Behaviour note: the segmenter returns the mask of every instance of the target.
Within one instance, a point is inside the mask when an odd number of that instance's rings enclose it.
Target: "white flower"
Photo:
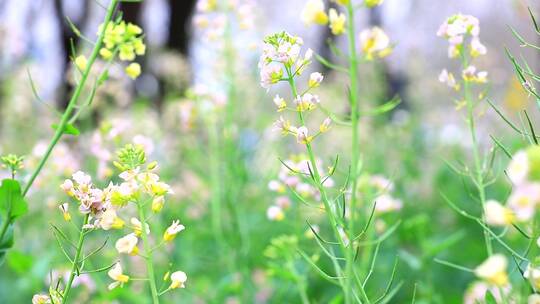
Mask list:
[[[325,12],[325,8],[323,0],[308,0],[305,5],[301,13],[301,20],[306,24],[311,24],[315,23],[320,24],[326,24],[328,21],[328,17]]]
[[[471,49],[470,51],[472,56],[475,57],[479,56],[480,55],[485,55],[487,52],[487,48],[481,43],[479,38],[478,37],[474,37],[471,41],[470,47]]]
[[[448,72],[446,69],[443,69],[439,75],[439,81],[446,84],[450,87],[452,88],[456,88],[457,86],[457,84],[455,78],[453,74]]]
[[[133,233],[131,233],[117,240],[115,247],[118,252],[132,255],[136,255],[138,253],[138,249],[137,246],[138,240],[137,236]]]
[[[171,285],[168,287],[171,289],[181,288],[185,288],[185,283],[187,280],[187,274],[182,271],[175,271],[177,272],[173,272],[170,277],[171,279]]]
[[[122,285],[127,282],[129,281],[129,276],[123,274],[122,268],[120,263],[118,262],[108,271],[108,275],[112,280],[113,278],[114,282],[110,284],[109,283],[108,289],[111,290],[115,288],[120,285]]]
[[[540,304],[540,294],[531,294],[528,298],[527,303],[530,304]]]
[[[163,240],[166,242],[169,242],[173,240],[176,236],[176,234],[185,229],[185,226],[180,224],[179,220],[175,220],[166,230],[163,236]]]
[[[72,191],[74,186],[72,180],[68,179],[67,178],[61,186],[61,189],[68,194],[72,195]]]
[[[99,226],[104,230],[108,230],[112,228],[117,229],[122,229],[124,225],[124,221],[118,217],[115,210],[111,208],[109,208],[102,214],[99,220]]]
[[[142,232],[142,224],[139,219],[135,218],[131,218],[130,221],[130,222],[133,227],[133,228],[135,235],[140,236]],[[150,229],[148,223],[146,223],[146,234],[148,234],[150,233]]]
[[[540,288],[540,268],[536,267],[532,267],[531,263],[529,263],[524,273],[523,274],[524,278],[528,279],[531,284],[537,289]]]
[[[529,171],[529,162],[527,154],[525,151],[520,151],[513,155],[512,159],[507,169],[507,174],[509,178],[514,185],[519,185],[526,181]]]
[[[305,144],[309,143],[312,139],[312,137],[310,136],[308,136],[308,131],[307,127],[303,126],[302,126],[297,129],[296,135],[298,143],[301,143]]]
[[[511,224],[514,218],[512,211],[504,206],[498,202],[494,200],[489,200],[485,203],[484,210],[485,216],[487,224],[495,226],[505,226]]]
[[[309,87],[315,87],[319,86],[323,79],[324,78],[322,74],[318,72],[313,72],[315,73],[311,73],[309,79],[308,83]]]
[[[32,304],[51,304],[51,298],[47,295],[41,294],[37,294],[32,297]]]
[[[91,182],[91,177],[87,174],[81,171],[76,171],[78,172],[74,173],[72,177],[75,182],[80,185],[89,185]]]
[[[476,268],[475,271],[476,276],[482,279],[491,284],[499,286],[505,286],[508,282],[508,276],[506,271],[508,263],[507,259],[504,255],[500,254],[495,254],[491,256]]]
[[[401,209],[403,204],[402,204],[401,200],[396,199],[391,196],[388,194],[383,194],[374,199],[376,203],[375,207],[375,211],[381,213],[389,212],[399,210]]]
[[[274,221],[279,221],[283,220],[285,216],[283,211],[281,207],[277,206],[270,206],[267,210],[266,214],[268,219]]]
[[[283,98],[278,95],[276,95],[273,100],[273,101],[276,106],[278,110],[279,111],[280,111],[284,110],[287,106],[287,104]]]
[[[517,220],[522,221],[529,221],[534,216],[537,204],[540,202],[540,184],[534,183],[527,183],[515,186],[508,200],[507,206],[513,211],[515,215]]]

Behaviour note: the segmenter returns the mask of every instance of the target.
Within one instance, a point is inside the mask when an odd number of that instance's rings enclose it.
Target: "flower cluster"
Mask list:
[[[310,174],[309,161],[306,155],[292,155],[289,160],[284,160],[276,180],[269,181],[268,188],[279,195],[275,199],[274,204],[267,209],[267,216],[269,220],[279,221],[284,219],[285,215],[284,211],[288,209],[291,205],[291,199],[285,194],[289,188],[299,197],[304,200],[311,200],[320,201],[320,191],[314,186],[306,181]],[[331,167],[323,183],[323,187],[334,187],[334,180],[330,177],[332,169]],[[321,160],[317,160],[317,168],[319,172],[324,172]]]
[[[346,33],[346,15],[334,8],[330,8],[327,13],[325,9],[325,3],[321,0],[309,0],[305,5],[301,14],[301,20],[308,25],[313,24],[328,25],[333,35],[340,35]],[[372,60],[375,58],[382,58],[387,56],[391,53],[392,49],[389,38],[381,28],[377,27],[364,30],[359,34],[361,49],[366,60]],[[368,7],[373,7],[381,4],[383,0],[366,0],[364,4]],[[349,0],[334,0],[339,4],[343,6],[349,5]]]
[[[0,161],[1,163],[3,168],[7,168],[11,173],[14,176],[17,172],[19,170],[23,168],[24,166],[24,157],[15,155],[16,154],[9,154],[4,156],[0,157]]]
[[[480,31],[479,22],[476,17],[468,15],[457,14],[450,17],[441,25],[436,35],[449,41],[448,56],[452,58],[460,57],[462,65],[461,78],[463,82],[481,84],[488,82],[488,73],[485,71],[480,71],[471,63],[474,58],[487,53],[486,47],[480,42],[479,35]],[[439,75],[439,81],[454,89],[458,91],[462,88],[461,83],[453,74],[444,68]],[[462,101],[457,101],[457,108],[460,108],[466,103]]]
[[[512,192],[508,199],[507,205],[515,216],[516,221],[529,221],[533,218],[540,203],[540,147],[536,146],[532,146],[514,154],[512,159],[507,169],[508,176],[513,185]]]
[[[437,36],[447,39],[449,43],[448,56],[451,58],[462,56],[467,52],[473,57],[486,54],[488,49],[480,42],[479,35],[480,32],[479,21],[476,17],[469,15],[456,14],[448,18],[439,28],[437,32]],[[467,47],[466,41],[469,36],[471,38]]]
[[[321,73],[315,72],[310,74],[306,90],[299,94],[296,89],[296,85],[294,82],[294,77],[301,75],[304,69],[310,64],[313,53],[311,49],[308,49],[303,57],[300,55],[303,42],[301,38],[290,35],[286,32],[282,32],[265,37],[265,45],[259,63],[261,82],[261,87],[268,89],[272,85],[281,81],[288,81],[292,86],[295,97],[292,102],[293,106],[279,95],[276,95],[273,100],[278,112],[286,110],[300,113],[312,111],[319,105],[320,101],[318,95],[310,93],[312,89],[318,87],[322,81],[324,77]],[[331,123],[331,118],[326,118],[319,126],[317,134],[311,135],[307,127],[303,126],[296,127],[282,116],[274,123],[275,129],[279,131],[284,135],[289,134],[295,136],[298,142],[304,144],[308,144],[315,138],[322,133],[328,131]]]
[[[513,185],[512,193],[510,195],[505,206],[498,202],[493,200],[486,202],[484,209],[486,217],[486,223],[495,226],[505,226],[510,225],[514,222],[528,222],[532,220],[540,203],[540,147],[536,146],[532,146],[524,150],[521,150],[514,154],[510,163],[506,171],[509,178]]]
[[[144,55],[146,51],[146,47],[142,40],[142,29],[138,26],[131,23],[125,23],[123,20],[118,23],[114,22],[109,22],[105,27],[101,25],[98,31],[99,35],[104,29],[104,41],[105,47],[100,50],[100,55],[106,60],[110,60],[114,57],[114,53],[118,53],[119,59],[123,61],[131,61],[135,60],[136,55]],[[128,76],[134,79],[138,77],[141,72],[140,64],[132,62],[126,67],[125,71]]]

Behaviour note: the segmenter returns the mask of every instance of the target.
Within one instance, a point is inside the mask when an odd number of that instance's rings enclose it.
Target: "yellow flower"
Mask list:
[[[374,7],[380,5],[385,1],[383,0],[365,0],[365,4],[366,6],[372,8],[370,7]]]
[[[306,24],[312,24],[314,23],[323,25],[327,24],[328,20],[328,16],[325,12],[324,4],[322,0],[308,0],[303,9],[301,13],[301,20]]]
[[[508,208],[502,205],[498,202],[494,200],[488,200],[485,204],[484,208],[484,212],[487,224],[495,226],[505,226],[510,225],[514,221],[515,217],[512,211]]]
[[[142,223],[136,218],[131,218],[130,221],[133,229],[136,236],[140,236],[142,232]],[[150,225],[146,224],[146,234],[149,234],[150,232],[149,226]]]
[[[169,242],[173,240],[176,236],[176,234],[185,229],[185,226],[180,224],[181,223],[177,220],[176,220],[168,227],[163,236],[163,239],[165,242]]]
[[[119,49],[119,59],[123,61],[131,61],[135,59],[135,52],[134,47],[130,44],[122,44]]]
[[[101,48],[99,52],[99,54],[104,58],[102,59],[108,60],[112,58],[113,56],[113,54],[109,49],[105,48]]]
[[[131,233],[117,240],[115,247],[119,253],[123,253],[131,255],[137,255],[138,251],[139,251],[137,246],[136,246],[138,242],[138,239],[134,233]]]
[[[332,34],[336,35],[340,35],[344,33],[345,32],[345,28],[346,18],[345,14],[341,13],[338,14],[337,10],[333,8],[332,7],[329,11],[329,20],[330,24],[329,26],[332,32]]]
[[[77,68],[81,71],[82,71],[86,70],[87,66],[87,58],[83,55],[78,55],[80,56],[76,57],[74,62]]]
[[[501,254],[496,254],[491,256],[476,268],[475,271],[476,276],[482,279],[491,284],[499,286],[505,286],[508,282],[508,275],[506,270],[507,268],[508,262],[505,256]]]
[[[367,60],[373,60],[374,57],[382,58],[385,57],[391,53],[390,41],[387,35],[381,28],[377,27],[372,27],[374,28],[364,30],[360,34],[360,42],[362,50],[365,55]]]
[[[138,35],[142,33],[142,29],[138,26],[131,23],[128,23],[126,27],[126,33],[129,35]]]
[[[110,284],[109,283],[108,289],[111,290],[117,287],[118,286],[128,282],[130,277],[124,274],[123,275],[121,264],[118,262],[109,270],[108,275],[110,278],[114,280],[114,282]]]
[[[163,207],[164,203],[164,196],[158,196],[154,198],[152,202],[151,208],[154,213],[157,213],[161,211]]]
[[[104,230],[115,229],[122,229],[124,226],[125,222],[117,216],[116,211],[113,209],[109,208],[102,214],[99,222],[99,226]]]
[[[64,219],[64,220],[68,222],[71,221],[71,216],[68,210],[69,205],[66,203],[59,205],[59,209],[62,211]]]
[[[350,0],[333,0],[333,2],[337,3],[344,6],[349,4]]]
[[[141,74],[141,66],[137,63],[130,63],[125,69],[126,74],[130,77],[130,78],[135,79]]]
[[[177,272],[173,272],[170,276],[171,280],[171,285],[168,287],[171,289],[181,288],[185,288],[185,285],[184,285],[187,280],[187,275],[182,271],[175,271]]]

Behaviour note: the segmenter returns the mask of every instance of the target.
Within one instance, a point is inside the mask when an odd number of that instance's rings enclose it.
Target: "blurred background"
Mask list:
[[[248,26],[232,30],[234,80],[225,73],[224,42],[219,39],[219,26],[213,23],[205,32],[196,27],[196,0],[145,0],[140,3],[122,3],[120,7],[125,20],[139,25],[144,29],[147,54],[139,60],[143,73],[135,82],[127,80],[119,67],[111,69],[111,78],[98,93],[91,110],[84,113],[80,123],[81,137],[66,139],[59,145],[29,198],[31,212],[18,223],[14,257],[0,269],[0,298],[10,303],[27,303],[32,294],[44,288],[52,269],[62,274],[62,258],[52,244],[55,239],[42,237],[50,221],[60,221],[57,203],[65,199],[58,188],[63,179],[79,169],[89,171],[105,185],[111,176],[113,152],[121,143],[132,142],[143,144],[150,158],[161,162],[163,175],[173,186],[175,194],[162,225],[179,216],[187,227],[185,236],[179,237],[179,248],[171,258],[189,274],[192,281],[182,296],[172,294],[169,300],[182,299],[190,303],[248,303],[246,296],[258,303],[294,303],[298,301],[287,280],[266,274],[269,267],[263,252],[277,235],[306,230],[302,218],[292,217],[290,223],[278,223],[267,220],[266,211],[275,198],[266,185],[280,172],[279,158],[302,152],[295,143],[272,132],[272,122],[277,118],[269,95],[259,85],[257,64],[264,36],[282,30],[303,37],[306,46],[334,62],[341,62],[326,43],[332,36],[328,28],[304,25],[300,19],[304,0],[246,1],[250,12],[238,12]],[[400,261],[397,277],[405,282],[394,303],[409,301],[416,285],[416,303],[460,303],[473,278],[468,274],[433,263],[434,256],[466,263],[473,267],[483,259],[482,231],[472,223],[456,215],[438,196],[441,189],[465,205],[471,200],[464,189],[471,186],[454,175],[445,164],[444,159],[467,159],[468,135],[462,112],[456,110],[455,97],[437,78],[443,68],[456,71],[459,67],[447,57],[447,42],[436,35],[439,25],[449,16],[456,13],[470,14],[480,19],[481,37],[489,52],[475,64],[489,73],[489,99],[514,120],[521,109],[534,109],[534,102],[522,88],[504,51],[505,46],[516,56],[523,56],[534,71],[540,71],[540,53],[520,47],[509,26],[533,43],[540,42],[540,37],[534,33],[527,7],[540,17],[540,3],[532,0],[386,0],[382,6],[358,12],[357,29],[376,25],[382,27],[395,45],[394,52],[380,62],[362,65],[360,83],[362,108],[367,109],[399,95],[403,103],[385,115],[363,119],[361,129],[365,168],[371,174],[383,174],[396,183],[396,194],[404,203],[404,208],[380,225],[389,225],[398,218],[404,219],[398,230],[387,242],[380,260],[380,274],[373,283],[373,294],[383,288],[396,256]],[[26,167],[31,171],[53,132],[50,127],[66,105],[74,85],[70,49],[89,50],[92,46],[73,34],[67,18],[92,40],[105,13],[106,0],[0,0],[0,154],[17,153],[26,156]],[[224,231],[232,235],[223,247],[216,247],[208,222],[210,201],[214,198],[208,156],[212,131],[221,132],[220,115],[207,114],[229,96],[227,85],[237,86],[233,122],[225,128],[223,146],[229,136],[234,138],[232,158],[222,158],[220,195],[226,205],[223,218]],[[479,138],[486,151],[493,145],[489,135],[495,134],[510,147],[519,148],[517,137],[487,104],[479,121]],[[326,75],[320,95],[326,106],[341,114],[348,111],[343,94],[345,77],[316,63],[310,68]],[[347,132],[336,127],[334,135],[320,139],[318,156],[330,165],[335,154],[348,149],[350,142]],[[111,294],[95,291],[106,283],[97,280],[87,284],[87,291],[80,292],[79,299],[83,304],[93,293],[96,303],[124,302],[135,303],[141,300],[118,289]],[[311,275],[310,294],[321,303],[328,303],[337,290]],[[488,190],[490,196],[503,198],[509,187],[502,181]],[[225,262],[215,257],[232,256],[237,272],[226,271]],[[337,47],[346,47],[345,36],[335,38]],[[502,169],[507,162],[500,160],[495,166]],[[286,87],[277,87],[276,92],[286,94]],[[531,113],[538,122],[538,110]],[[33,93],[32,81],[39,97]]]

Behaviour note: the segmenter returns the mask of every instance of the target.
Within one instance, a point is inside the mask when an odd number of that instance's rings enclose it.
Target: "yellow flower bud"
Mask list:
[[[77,68],[81,71],[82,71],[86,70],[87,66],[87,60],[85,56],[83,55],[78,55],[80,56],[76,57],[74,62]]]
[[[113,54],[109,49],[105,48],[101,48],[99,52],[100,55],[106,60],[108,60],[112,58]]]
[[[164,197],[162,196],[158,196],[153,199],[151,208],[154,213],[157,213],[161,211],[164,205]]]
[[[135,79],[141,74],[141,66],[137,63],[130,63],[125,69],[126,74],[130,77],[130,78]]]

